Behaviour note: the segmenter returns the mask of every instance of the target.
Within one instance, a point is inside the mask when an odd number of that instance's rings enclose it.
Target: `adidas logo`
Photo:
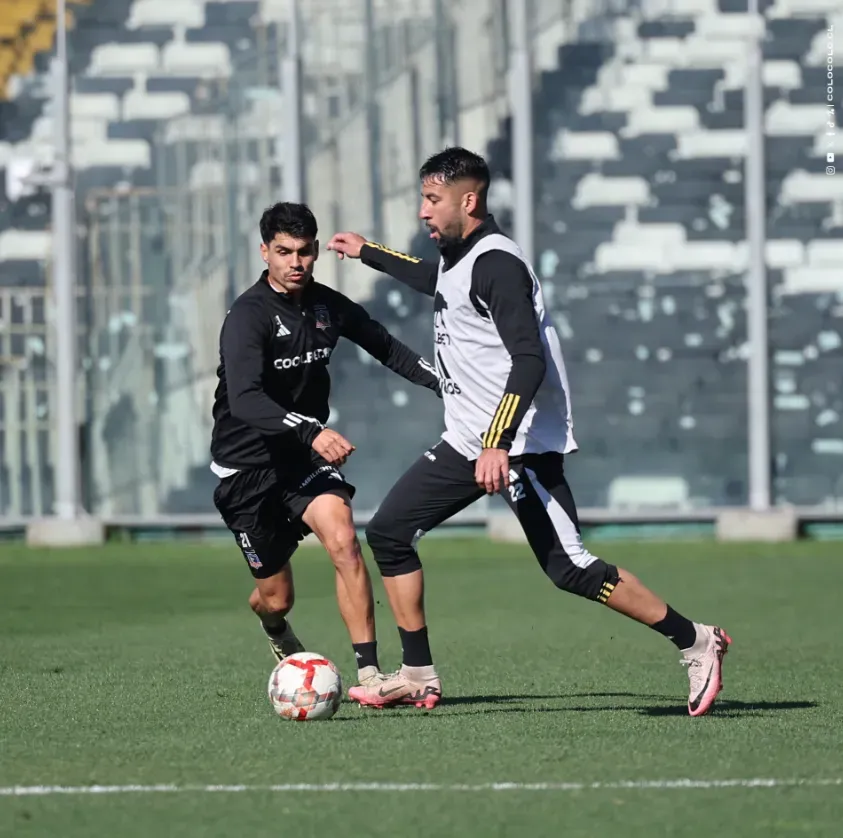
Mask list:
[[[275,320],[277,327],[276,337],[282,337],[289,336],[291,333],[289,329],[281,322],[280,316],[276,315]]]

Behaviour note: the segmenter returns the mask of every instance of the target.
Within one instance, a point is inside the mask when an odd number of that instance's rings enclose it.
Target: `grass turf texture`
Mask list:
[[[363,782],[455,784],[843,777],[839,650],[843,565],[839,543],[747,547],[710,544],[606,544],[599,554],[630,569],[690,617],[723,624],[735,640],[726,662],[724,691],[713,715],[699,720],[686,717],[687,678],[673,647],[658,635],[601,607],[555,591],[524,547],[432,540],[424,544],[431,640],[448,701],[431,714],[413,709],[366,711],[345,702],[334,720],[303,725],[275,718],[264,691],[273,660],[246,602],[251,580],[234,547],[157,545],[118,546],[75,552],[0,548],[0,786],[123,784],[249,784]],[[458,792],[202,793],[96,796],[0,797],[0,836],[211,836],[299,834],[498,836],[547,835],[695,836],[716,830],[725,835],[840,835],[843,787],[827,788]],[[332,571],[324,553],[303,549],[294,560],[298,595],[293,624],[308,647],[335,660],[349,685],[354,673],[351,651],[334,602]],[[376,580],[382,665],[395,667],[400,650],[388,607]]]

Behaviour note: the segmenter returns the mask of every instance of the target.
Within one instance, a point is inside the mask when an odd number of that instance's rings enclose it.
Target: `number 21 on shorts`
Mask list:
[[[248,563],[252,568],[257,569],[262,568],[262,562],[252,546],[247,533],[241,531],[239,539],[241,548]]]

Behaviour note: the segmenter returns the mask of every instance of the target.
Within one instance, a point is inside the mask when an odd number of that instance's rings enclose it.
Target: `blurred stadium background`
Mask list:
[[[579,452],[569,463],[577,500],[592,520],[712,520],[718,509],[794,505],[805,520],[843,520],[843,173],[826,174],[829,134],[840,121],[840,95],[829,93],[829,53],[843,22],[840,0],[760,0],[760,20],[743,0],[523,0],[67,0],[70,131],[74,214],[72,252],[57,231],[50,187],[62,110],[51,65],[57,30],[56,0],[2,0],[0,11],[0,513],[7,531],[55,512],[60,471],[74,481],[64,498],[106,523],[203,526],[214,521],[208,447],[219,328],[229,302],[260,274],[257,222],[263,207],[285,197],[304,197],[318,216],[323,239],[349,228],[420,256],[432,254],[417,221],[417,167],[426,155],[453,143],[485,153],[496,177],[491,200],[497,218],[531,252],[558,326],[571,377]],[[359,447],[347,475],[358,487],[358,518],[364,520],[400,473],[441,431],[441,406],[346,345],[334,357],[334,425]],[[431,304],[390,279],[323,254],[317,277],[349,294],[415,349],[430,355]],[[56,388],[57,369],[72,356],[55,337],[75,321],[75,421]],[[57,439],[63,426],[78,444],[78,476]],[[56,306],[74,273],[76,308]],[[753,55],[761,55],[755,87]]]

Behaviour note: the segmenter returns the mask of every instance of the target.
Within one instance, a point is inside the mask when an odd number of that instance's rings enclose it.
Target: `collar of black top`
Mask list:
[[[458,241],[448,241],[440,248],[445,264],[445,268],[449,270],[460,261],[467,252],[481,239],[489,235],[501,232],[493,215],[489,214],[480,225],[465,238]]]

